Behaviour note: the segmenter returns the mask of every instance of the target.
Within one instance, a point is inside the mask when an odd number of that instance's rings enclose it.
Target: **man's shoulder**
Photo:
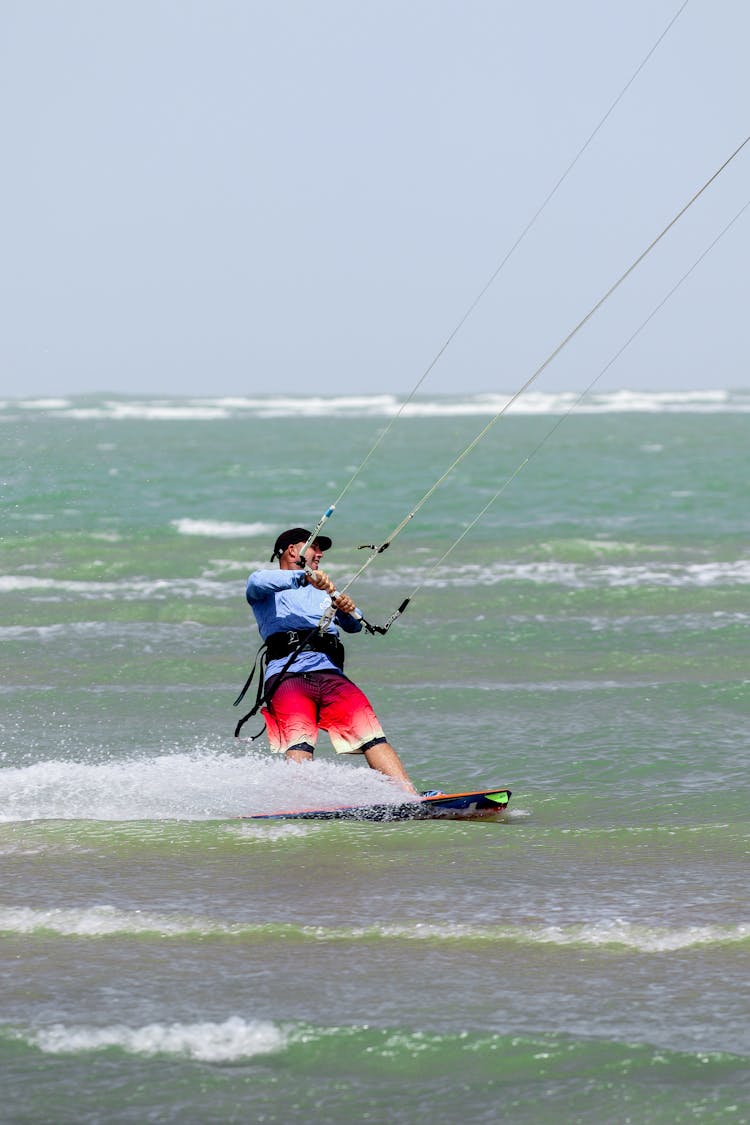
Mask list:
[[[248,580],[258,577],[269,576],[276,576],[281,575],[285,573],[275,568],[267,567],[260,567],[255,570],[251,571]]]
[[[246,586],[247,592],[269,592],[287,589],[298,588],[300,584],[300,578],[303,572],[297,572],[267,568],[260,568],[249,575]]]

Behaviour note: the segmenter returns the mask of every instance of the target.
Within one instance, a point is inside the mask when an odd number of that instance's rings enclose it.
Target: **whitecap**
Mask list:
[[[41,398],[37,399],[20,400],[15,405],[23,409],[32,410],[63,410],[70,407],[71,403],[69,400],[61,398]]]
[[[204,519],[181,518],[170,521],[179,533],[184,535],[201,536],[220,538],[249,538],[259,536],[273,535],[276,529],[273,525],[258,522],[242,523]]]
[[[43,1052],[55,1054],[88,1052],[117,1047],[129,1053],[149,1056],[164,1054],[186,1057],[206,1062],[233,1062],[284,1050],[288,1040],[288,1033],[269,1021],[248,1020],[234,1015],[221,1023],[209,1021],[193,1022],[153,1023],[138,1027],[117,1024],[100,1027],[57,1024],[39,1030],[27,1038]]]
[[[141,935],[150,933],[173,937],[189,934],[214,934],[232,931],[230,927],[218,923],[172,915],[165,915],[139,910],[120,910],[105,903],[87,907],[42,909],[26,907],[0,907],[0,932],[26,934],[48,932],[69,936],[94,938],[117,935]]]
[[[196,398],[106,399],[79,405],[74,400],[56,399],[24,400],[18,404],[27,409],[49,409],[54,417],[79,420],[206,421],[253,416],[257,418],[310,417],[396,417],[411,418],[493,416],[506,412],[516,415],[559,415],[573,410],[576,414],[630,413],[745,413],[750,411],[750,393],[745,390],[706,389],[659,391],[622,389],[579,396],[579,391],[552,392],[530,391],[513,400],[513,392],[491,392],[459,396],[438,394],[406,400],[392,394],[228,396]]]
[[[237,599],[237,584],[233,582],[220,582],[206,578],[176,581],[171,579],[125,579],[118,581],[93,581],[69,580],[29,575],[0,575],[0,593],[26,592],[46,600],[60,600],[61,594],[70,594],[82,600],[125,601],[154,599],[163,600],[206,598],[213,600]]]
[[[594,948],[616,946],[647,954],[666,954],[708,945],[747,943],[750,938],[750,923],[664,926],[616,919],[552,925],[538,923],[483,925],[450,921],[431,922],[425,921],[378,923],[350,927],[283,923],[276,924],[286,935],[319,942],[350,942],[392,939],[407,941],[511,943],[515,945],[546,945]],[[38,909],[25,907],[0,907],[0,932],[20,934],[49,933],[94,939],[113,936],[129,937],[156,934],[166,939],[195,935],[234,938],[266,931],[268,924],[227,921],[137,910],[120,910],[107,904],[87,907]]]
[[[426,565],[421,568],[403,567],[381,572],[375,579],[380,586],[409,586],[415,584],[439,589],[465,585],[490,586],[505,582],[527,582],[536,585],[556,585],[576,589],[638,587],[654,586],[672,588],[742,585],[750,583],[750,559],[740,559],[731,562],[675,563],[647,563],[609,564],[572,563],[553,560],[538,562],[520,562],[490,561],[486,563],[458,565],[431,573]]]
[[[653,926],[616,920],[563,927],[559,926],[532,928],[528,931],[528,940],[537,943],[596,946],[618,945],[646,953],[666,953],[705,945],[742,942],[750,938],[750,924],[740,924],[727,926],[715,925],[689,925],[678,927],[667,927]]]

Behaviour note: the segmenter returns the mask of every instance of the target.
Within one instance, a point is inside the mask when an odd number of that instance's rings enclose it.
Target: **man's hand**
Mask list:
[[[321,570],[307,570],[306,577],[308,583],[330,595],[334,592],[335,586],[327,574]]]
[[[326,573],[320,570],[315,570],[306,572],[307,582],[330,595],[334,593],[335,589],[335,585]],[[335,607],[343,613],[350,614],[355,611],[356,605],[353,599],[349,596],[342,593],[335,599]]]
[[[354,612],[356,608],[354,600],[346,594],[341,593],[335,602],[336,609],[346,614],[350,614]]]

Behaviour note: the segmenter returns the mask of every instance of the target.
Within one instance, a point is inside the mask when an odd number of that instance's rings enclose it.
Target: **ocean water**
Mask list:
[[[235,740],[233,702],[258,645],[243,591],[248,570],[267,561],[277,531],[312,524],[345,486],[384,427],[394,425],[336,509],[325,568],[344,585],[368,555],[358,545],[382,541],[503,403],[499,396],[418,399],[402,414],[392,397],[135,399],[110,396],[1,403],[3,503],[0,587],[2,738],[0,749],[0,1062],[3,1122],[373,1122],[658,1123],[750,1121],[750,908],[748,897],[750,794],[750,515],[750,392],[594,395],[566,418],[573,396],[528,394],[498,424],[351,588],[368,619],[382,622],[413,592],[411,605],[386,636],[349,639],[346,671],[367,691],[417,785],[448,790],[507,784],[514,791],[509,810],[498,822],[356,823],[243,822],[238,815],[314,803],[396,800],[391,784],[354,760],[335,759],[324,735],[313,766],[290,766],[268,755],[264,740]],[[435,565],[529,454],[530,462],[440,565]]]

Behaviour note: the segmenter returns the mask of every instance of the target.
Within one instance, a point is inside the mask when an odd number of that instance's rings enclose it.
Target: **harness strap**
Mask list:
[[[264,642],[257,651],[252,669],[243,687],[232,705],[237,707],[244,697],[250,686],[254,677],[259,660],[260,662],[260,677],[262,682],[266,663],[266,654],[268,643]]]

